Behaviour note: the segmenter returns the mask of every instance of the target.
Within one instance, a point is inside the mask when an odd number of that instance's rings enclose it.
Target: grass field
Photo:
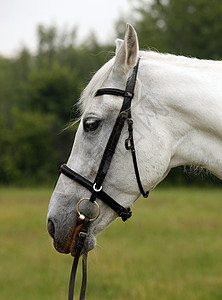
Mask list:
[[[133,206],[133,217],[125,223],[118,220],[98,237],[98,245],[89,255],[87,300],[107,300],[111,299],[120,300],[132,299],[163,300],[222,300],[222,189],[176,189],[158,189],[152,192],[149,199],[141,199]],[[67,290],[72,260],[70,256],[58,254],[51,246],[51,241],[46,231],[45,221],[48,203],[51,191],[47,189],[12,189],[0,188],[0,299],[4,300],[67,299]]]

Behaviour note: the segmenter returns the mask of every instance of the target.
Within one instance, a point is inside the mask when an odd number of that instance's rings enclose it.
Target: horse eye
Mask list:
[[[83,124],[84,130],[87,132],[91,131],[95,131],[98,127],[101,121],[97,120],[91,120],[93,119],[89,120],[90,119],[86,120],[85,120]]]

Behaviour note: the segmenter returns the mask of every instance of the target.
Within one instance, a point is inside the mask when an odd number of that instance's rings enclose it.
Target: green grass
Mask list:
[[[137,201],[133,208],[133,217],[125,223],[120,220],[113,223],[106,231],[99,235],[97,248],[89,254],[87,300],[107,300],[112,299],[123,300],[127,299],[168,300],[222,300],[222,189],[190,189],[177,188],[175,189],[158,189],[152,192],[149,198]],[[72,260],[70,256],[58,254],[52,247],[50,239],[46,231],[45,220],[51,191],[47,189],[14,189],[0,188],[0,298],[5,300],[48,299],[67,299],[67,290]],[[77,284],[79,285],[80,273]]]

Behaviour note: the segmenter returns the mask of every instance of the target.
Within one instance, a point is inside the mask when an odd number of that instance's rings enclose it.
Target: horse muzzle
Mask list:
[[[97,202],[95,200],[92,204],[94,209],[94,214],[89,217],[87,215],[87,211],[88,210],[84,211],[84,206],[87,207],[89,202],[90,198],[82,198],[77,204],[76,211],[77,209],[78,216],[76,221],[68,231],[69,233],[64,232],[64,226],[59,226],[57,222],[49,215],[47,221],[47,229],[50,235],[53,239],[54,247],[58,252],[67,254],[71,253],[72,257],[77,255],[75,254],[81,252],[81,254],[87,253],[94,248],[96,244],[96,240],[94,236],[90,232],[90,225],[99,217],[100,213],[100,208]],[[81,251],[79,249],[81,243]]]

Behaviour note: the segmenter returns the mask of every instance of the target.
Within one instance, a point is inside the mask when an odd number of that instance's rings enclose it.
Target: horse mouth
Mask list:
[[[82,235],[82,229],[83,223],[76,221],[75,225],[68,230],[68,232],[55,230],[57,229],[56,228],[53,221],[49,218],[48,220],[47,227],[48,232],[51,237],[52,237],[55,250],[63,254],[67,254],[71,253],[71,255],[75,257],[77,253],[81,255],[88,252],[94,248],[96,244],[96,239],[94,234],[93,234],[91,226],[88,227],[85,231],[84,242],[83,242],[81,247],[81,251],[77,251],[77,246],[79,243],[80,231]]]
[[[55,237],[53,240],[53,244],[55,249],[60,253],[65,254],[69,254],[69,253],[74,257],[77,255],[78,251],[77,247],[79,238],[80,231],[79,229],[75,230],[75,228],[73,228],[66,242],[61,242]],[[87,232],[86,237],[84,243],[84,244],[81,250],[80,255],[82,255],[89,252],[90,251],[94,248],[95,248],[96,243],[96,239],[95,238],[92,234],[88,233]]]

